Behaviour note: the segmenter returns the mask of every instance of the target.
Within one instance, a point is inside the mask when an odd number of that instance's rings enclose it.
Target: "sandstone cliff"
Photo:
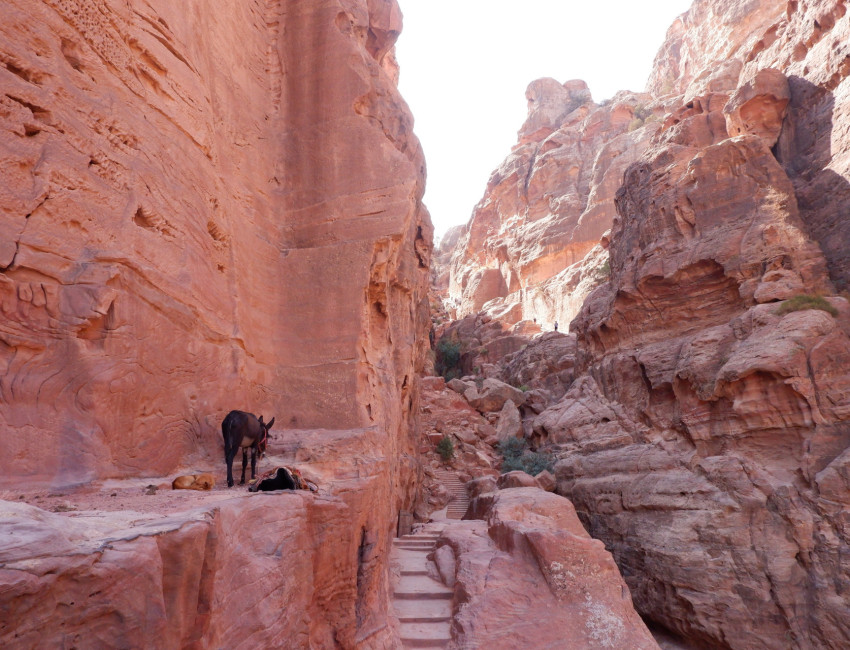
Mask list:
[[[588,295],[571,327],[577,338],[573,379],[562,374],[563,361],[536,364],[543,374],[523,373],[514,362],[547,354],[541,339],[483,371],[506,380],[517,379],[543,388],[550,373],[560,375],[541,395],[549,408],[522,416],[533,421],[529,439],[558,453],[557,490],[571,499],[590,534],[604,541],[617,560],[639,609],[647,618],[702,646],[728,648],[843,648],[850,645],[847,511],[850,506],[850,305],[847,300],[850,181],[848,127],[850,116],[850,22],[845,1],[699,0],[673,25],[660,51],[648,87],[650,103],[661,118],[648,135],[640,154],[611,191],[617,207],[610,236],[603,239],[610,255],[610,274]],[[478,239],[478,286],[497,286],[480,294],[487,300],[510,293],[503,264],[486,261],[489,238]],[[459,291],[460,311],[484,309],[505,331],[518,318]],[[483,341],[483,320],[462,340]],[[480,204],[466,236],[473,241],[479,216]],[[474,259],[470,252],[458,251],[455,259]],[[543,193],[528,197],[523,206],[544,198]],[[494,216],[489,233],[503,227]]]
[[[421,199],[425,168],[408,109],[396,91],[393,46],[402,22],[394,0],[255,1],[250,3],[74,0],[2,0],[0,30],[0,310],[0,487],[63,489],[108,478],[162,477],[190,464],[223,470],[220,421],[232,407],[278,417],[276,429],[326,431],[307,437],[318,445],[347,430],[362,481],[345,489],[360,494],[326,524],[341,526],[338,545],[325,550],[341,556],[339,604],[349,618],[337,620],[340,644],[377,643],[389,637],[385,608],[386,568],[383,554],[399,508],[412,506],[415,444],[413,424],[427,315],[426,288],[432,233]],[[292,516],[310,519],[317,510],[308,505],[299,513],[260,512],[283,528]],[[105,556],[79,579],[96,592]],[[311,536],[325,524],[301,523],[299,535]],[[286,599],[311,585],[286,582]],[[252,578],[235,570],[233,590]],[[30,581],[26,567],[6,579]],[[50,579],[37,587],[50,603]],[[330,598],[317,587],[305,599]]]
[[[613,198],[626,167],[637,159],[658,126],[651,95],[623,92],[601,105],[595,104],[584,81],[570,81],[562,85],[551,78],[534,81],[527,90],[529,113],[513,151],[490,177],[486,191],[452,254],[449,296],[459,318],[483,309],[507,324],[536,319],[550,329],[556,320],[565,326],[579,310],[584,294],[606,274],[604,256],[596,256],[593,266],[581,264],[586,254],[598,244],[603,233],[610,228],[615,213]]]

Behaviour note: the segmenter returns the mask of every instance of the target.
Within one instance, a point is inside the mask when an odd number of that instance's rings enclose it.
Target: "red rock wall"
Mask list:
[[[770,67],[780,69],[789,78],[791,106],[776,151],[777,157],[793,183],[800,210],[808,232],[821,246],[829,265],[830,276],[840,290],[850,287],[850,236],[842,223],[850,206],[850,157],[845,134],[850,126],[850,112],[846,98],[846,80],[850,71],[850,37],[847,0],[755,0],[745,3],[728,0],[695,0],[691,10],[672,26],[657,58],[647,89],[654,94],[683,93],[692,98],[706,90],[721,90],[753,76],[756,70]]]
[[[540,414],[533,427],[563,447],[557,467],[558,490],[571,498],[592,535],[607,542],[629,583],[639,610],[653,620],[711,648],[843,648],[850,644],[846,515],[850,440],[850,303],[836,293],[845,283],[848,225],[842,214],[850,171],[845,167],[848,70],[843,67],[850,25],[843,2],[747,3],[715,2],[698,1],[681,23],[689,29],[671,32],[649,87],[654,88],[670,69],[682,80],[663,101],[673,109],[641,160],[629,168],[616,198],[618,214],[610,239],[611,280],[590,294],[572,327],[578,336],[577,379],[561,402]],[[781,312],[784,302],[798,294],[825,294],[825,308]]]
[[[421,203],[424,164],[407,109],[395,90],[392,45],[401,25],[398,9],[391,1],[260,2],[110,3],[97,0],[3,1],[0,31],[0,164],[2,168],[0,243],[0,454],[3,479],[67,484],[105,476],[162,475],[194,458],[220,459],[220,420],[233,407],[277,417],[278,426],[339,428],[375,425],[402,434],[411,419],[414,372],[422,353],[415,340],[430,249],[430,223]]]
[[[604,263],[595,256],[590,263],[581,263],[611,225],[615,213],[613,198],[626,167],[638,158],[655,129],[651,96],[624,92],[600,106],[594,103],[585,82],[573,81],[561,84],[552,79],[539,79],[528,87],[529,115],[519,134],[518,144],[491,177],[488,186],[452,255],[449,296],[459,318],[484,309],[507,324],[536,319],[549,330],[557,320],[564,326],[575,316],[586,292],[605,274]]]

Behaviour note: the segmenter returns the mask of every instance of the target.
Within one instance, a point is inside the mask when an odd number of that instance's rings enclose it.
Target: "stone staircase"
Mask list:
[[[447,507],[445,515],[447,519],[462,519],[468,507],[469,501],[465,484],[459,479],[455,473],[441,470],[435,472],[436,476],[448,490],[450,495],[450,500]]]
[[[400,636],[404,648],[446,648],[451,640],[450,627],[453,591],[429,576],[427,555],[434,550],[437,539],[442,529],[441,525],[429,524],[410,534],[393,540],[392,563],[397,569],[393,600],[395,612],[400,624]]]

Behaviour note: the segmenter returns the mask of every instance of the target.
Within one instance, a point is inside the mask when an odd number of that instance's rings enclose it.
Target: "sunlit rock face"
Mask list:
[[[775,68],[787,76],[791,103],[774,153],[793,183],[800,211],[808,233],[820,244],[829,265],[830,276],[840,290],[850,287],[850,236],[842,224],[850,206],[850,155],[846,135],[850,125],[850,110],[847,106],[847,77],[850,72],[850,36],[847,14],[847,3],[843,0],[753,0],[746,2],[695,0],[691,9],[672,25],[657,58],[646,90],[657,96],[666,94],[696,96],[712,90],[728,91],[752,82],[760,69]]]
[[[628,590],[610,554],[599,541],[588,537],[568,500],[535,487],[512,487],[482,494],[473,500],[464,521],[447,528],[439,540],[435,556],[441,577],[455,588],[454,636],[458,647],[474,648],[485,647],[502,648],[523,646],[538,648],[629,648],[647,650],[659,648],[634,608]]]
[[[278,426],[339,428],[378,425],[395,429],[412,412],[400,393],[412,394],[418,305],[429,261],[431,229],[421,203],[423,161],[408,112],[386,68],[401,22],[395,2],[310,3],[270,2],[260,12],[223,4],[128,3],[99,7],[83,1],[7,2],[3,2],[2,128],[4,184],[0,196],[4,216],[0,270],[3,322],[0,328],[0,421],[9,432],[0,443],[3,481],[18,476],[61,484],[107,476],[165,474],[194,456],[220,456],[220,421],[228,409],[240,408],[277,417]]]
[[[643,614],[677,633],[713,648],[844,648],[850,644],[850,566],[847,562],[850,448],[850,307],[838,291],[846,285],[847,224],[847,131],[850,24],[843,2],[698,2],[670,31],[649,84],[669,111],[640,161],[628,168],[616,197],[617,213],[610,237],[610,280],[590,293],[572,327],[577,337],[576,379],[562,400],[538,415],[534,435],[561,445],[557,490],[571,499],[590,532],[612,550]],[[824,296],[813,308],[793,309],[797,295]]]
[[[350,456],[364,459],[345,516],[328,516],[327,524],[341,526],[340,604],[346,618],[334,623],[346,648],[371,637],[377,645],[387,640],[383,550],[399,509],[412,507],[412,464],[394,460],[416,454],[412,433],[427,314],[426,288],[432,233],[423,205],[424,163],[407,107],[397,93],[393,47],[402,22],[394,0],[227,2],[1,0],[0,8],[0,306],[0,488],[41,486],[59,489],[98,479],[163,476],[187,466],[209,468],[223,482],[221,419],[233,407],[276,418],[275,430],[314,430],[317,447],[339,430],[351,431]],[[233,568],[231,590],[249,585],[250,575]],[[79,578],[96,593],[98,570]],[[317,532],[312,523],[298,528],[306,536]],[[318,646],[328,646],[324,632],[313,639]],[[208,636],[213,646],[228,635]],[[337,593],[316,591],[319,600]],[[312,589],[302,582],[285,588]]]
[[[552,79],[532,81],[527,90],[529,114],[518,135],[518,144],[490,178],[487,189],[453,252],[448,296],[460,317],[484,310],[510,325],[520,320],[537,320],[551,329],[556,320],[565,327],[580,308],[582,298],[607,272],[604,255],[595,257],[589,266],[584,259],[611,226],[615,212],[613,198],[627,166],[638,158],[658,127],[651,95],[623,92],[601,105],[594,103],[587,85],[581,81],[558,82]]]

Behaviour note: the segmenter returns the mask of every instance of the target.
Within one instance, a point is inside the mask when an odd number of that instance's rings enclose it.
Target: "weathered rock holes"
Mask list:
[[[207,225],[207,229],[208,233],[212,239],[221,244],[225,244],[228,240],[227,236],[221,228],[212,220],[208,220]]]
[[[74,42],[63,38],[61,42],[61,51],[64,58],[71,68],[79,72],[83,72],[82,58],[79,53],[77,44]]]

